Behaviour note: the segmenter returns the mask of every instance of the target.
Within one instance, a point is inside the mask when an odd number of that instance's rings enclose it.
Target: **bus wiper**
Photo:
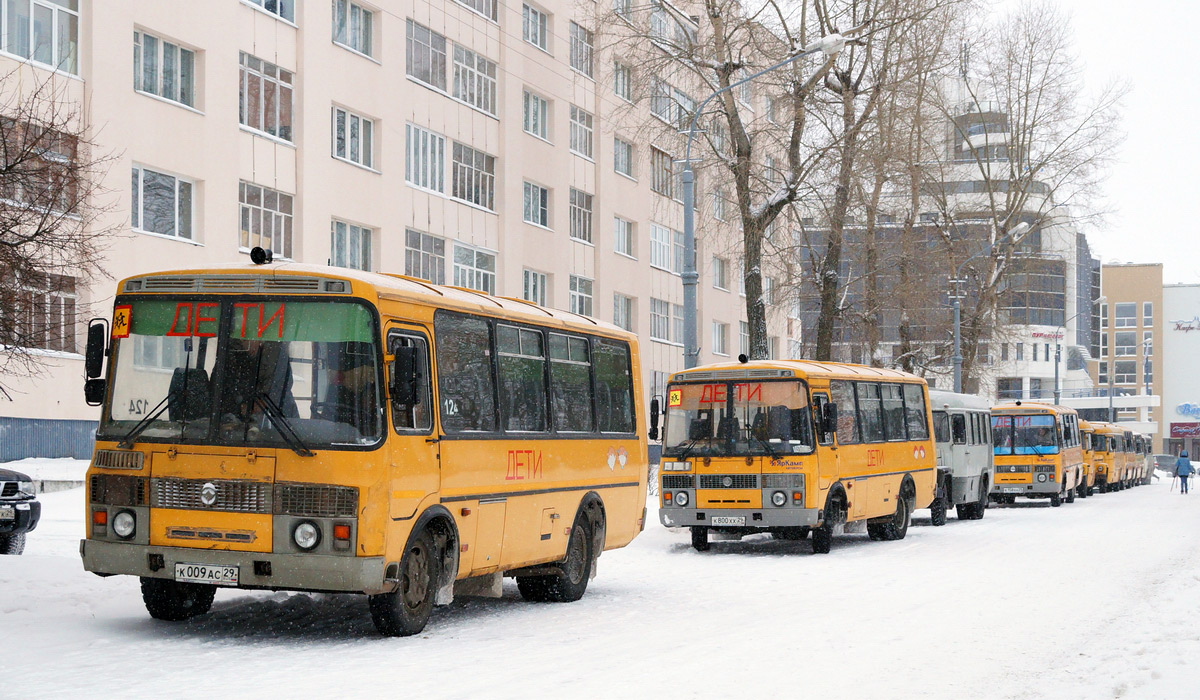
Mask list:
[[[255,398],[256,402],[263,407],[264,412],[276,427],[280,435],[287,444],[296,454],[306,457],[316,456],[303,442],[284,415],[281,409],[264,391],[257,394]]]
[[[167,409],[168,405],[169,396],[165,396],[159,404],[130,430],[122,439],[117,446],[124,449],[130,449],[133,445],[133,440],[147,427]]]
[[[681,460],[685,460],[697,444],[702,438],[693,438],[688,440],[680,454],[676,456],[676,459]]]
[[[759,436],[752,430],[748,432],[754,439],[760,443],[771,457],[775,460],[780,459],[780,454],[776,452],[768,441]]]

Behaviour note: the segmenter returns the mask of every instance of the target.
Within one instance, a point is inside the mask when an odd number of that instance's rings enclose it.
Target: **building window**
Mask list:
[[[344,0],[333,0],[333,41],[345,47],[367,56],[373,56],[372,38],[374,13],[358,4]]]
[[[1108,384],[1109,379],[1108,374],[1108,361],[1102,361],[1098,363],[1098,384]]]
[[[719,257],[714,257],[712,261],[712,266],[713,286],[715,288],[727,291],[729,290],[728,269],[728,261]]]
[[[634,330],[634,302],[633,298],[619,293],[614,293],[614,325],[631,332]]]
[[[1062,326],[1066,319],[1066,264],[1060,260],[1031,258],[1023,260],[1022,271],[1006,275],[1007,287],[1000,299],[1002,323]]]
[[[626,21],[632,21],[632,14],[633,4],[632,0],[612,0],[612,8],[615,14],[616,14]]]
[[[1021,378],[1001,378],[997,380],[997,399],[1001,400],[1018,399],[1022,398],[1023,387]]]
[[[1137,362],[1134,360],[1120,360],[1114,362],[1114,383],[1119,384],[1137,384]]]
[[[28,279],[17,285],[16,296],[11,303],[6,299],[6,312],[11,312],[13,323],[12,336],[22,347],[75,353],[77,351],[75,334],[76,318],[76,280],[71,277],[55,275],[45,275]]]
[[[1015,357],[1016,361],[1024,361],[1024,344],[1020,342],[1015,344]]]
[[[294,14],[295,4],[294,0],[245,0],[245,1],[262,9],[268,13],[279,17],[289,22],[295,22],[295,16]]]
[[[494,0],[456,0],[456,1],[483,16],[493,21],[497,21],[497,9],[498,3]]]
[[[671,229],[652,223],[650,227],[650,266],[668,271],[672,270],[672,233]]]
[[[1143,302],[1142,306],[1143,310],[1143,315],[1142,326],[1153,326],[1153,302]]]
[[[628,102],[632,102],[632,68],[626,64],[619,62],[614,62],[613,80],[614,82],[614,94]]]
[[[293,73],[241,51],[240,56],[241,70],[239,112],[240,123],[250,128],[290,142],[292,138],[292,95]]]
[[[592,242],[593,221],[593,195],[572,188],[570,192],[569,215],[569,234],[571,238],[590,243]]]
[[[455,243],[454,248],[453,273],[453,285],[459,286],[495,295],[496,255],[472,247]]]
[[[1143,364],[1143,384],[1148,385],[1153,384],[1153,361],[1147,357]]]
[[[675,197],[674,187],[675,183],[674,167],[672,161],[672,157],[667,153],[652,146],[650,150],[651,185],[652,191],[671,198]]]
[[[713,339],[713,353],[719,355],[728,355],[727,341],[728,337],[728,324],[716,321],[713,321],[712,325]]]
[[[189,240],[193,239],[192,212],[193,182],[137,166],[132,168],[132,190],[131,225],[134,230],[164,235]]]
[[[635,245],[634,240],[634,223],[618,216],[614,216],[614,252],[633,258]]]
[[[1114,304],[1114,324],[1116,328],[1137,327],[1137,305],[1134,301],[1128,303],[1118,303]]]
[[[1114,334],[1114,356],[1132,356],[1137,354],[1137,331],[1116,331]]]
[[[455,141],[453,145],[452,176],[452,197],[481,207],[490,211],[494,209],[495,165],[495,157]]]
[[[78,0],[7,0],[3,2],[4,14],[4,50],[20,57],[73,75],[78,74],[79,19]]]
[[[634,170],[634,148],[633,144],[618,137],[614,137],[614,170],[618,173],[631,178],[635,177]]]
[[[1106,303],[1100,305],[1101,328],[1109,328],[1108,306]]]
[[[570,130],[569,147],[572,152],[590,159],[593,155],[593,115],[571,104],[570,109]]]
[[[524,197],[523,218],[525,222],[549,228],[549,189],[529,182],[524,182]]]
[[[373,147],[374,121],[338,107],[333,107],[333,153],[334,157],[352,162],[367,168],[374,168]]]
[[[1008,361],[1009,357],[1009,348],[1008,343],[1004,342],[1000,344],[1000,356],[1001,362]]]
[[[663,300],[651,298],[650,303],[650,335],[652,339],[670,343],[670,303]]]
[[[405,274],[411,277],[423,279],[435,284],[445,284],[445,241],[441,238],[410,229],[406,229],[405,236]]]
[[[547,306],[547,275],[543,273],[528,269],[523,269],[523,287],[522,298],[526,300],[542,306]]]
[[[1031,353],[1031,359],[1034,363],[1038,361],[1038,343],[1030,343]]]
[[[444,192],[444,175],[445,137],[413,124],[406,124],[406,162],[405,177],[407,182],[418,187],[438,192]]]
[[[331,223],[331,251],[330,264],[334,266],[362,270],[371,270],[371,251],[372,229],[333,219]]]
[[[1034,399],[1042,398],[1042,382],[1041,378],[1029,378],[1029,398]]]
[[[593,33],[574,22],[570,22],[569,30],[570,46],[570,66],[590,78],[593,78]]]
[[[548,15],[524,3],[523,8],[523,32],[522,36],[525,41],[543,50],[548,51],[547,37],[548,33]]]
[[[1109,352],[1109,333],[1101,333],[1101,350],[1100,357],[1108,356]]]
[[[407,75],[442,91],[446,90],[446,80],[447,50],[445,37],[408,18],[407,23],[406,68]]]
[[[750,343],[749,324],[745,321],[739,321],[739,353],[749,356],[750,352]]]
[[[570,275],[570,283],[569,310],[573,313],[585,316],[591,316],[593,307],[593,281],[579,276]]]
[[[523,97],[523,128],[528,133],[544,140],[548,140],[549,109],[547,100],[526,90]]]
[[[762,298],[764,303],[770,305],[775,303],[774,295],[775,281],[771,276],[764,276],[762,279]]]
[[[673,249],[674,255],[672,271],[676,274],[682,274],[684,265],[685,256],[684,235],[682,231],[676,230],[672,232],[673,238]]]
[[[137,91],[158,96],[168,100],[192,107],[195,103],[195,55],[193,51],[149,34],[134,31],[134,86]]]
[[[284,258],[292,258],[292,235],[294,196],[247,182],[240,182],[240,219],[241,223],[240,246],[245,251],[257,246],[269,249]]]
[[[722,221],[726,220],[726,194],[724,189],[718,188],[713,193],[713,217]]]
[[[454,48],[453,95],[458,99],[491,115],[496,115],[497,64],[470,50],[456,44]]]

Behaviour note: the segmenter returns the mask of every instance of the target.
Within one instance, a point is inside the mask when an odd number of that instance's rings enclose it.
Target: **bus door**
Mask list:
[[[819,493],[824,494],[837,479],[840,473],[839,462],[840,454],[834,442],[835,432],[823,430],[822,421],[824,406],[830,403],[830,398],[828,393],[824,391],[813,391],[812,400],[815,420],[817,425],[818,445],[817,453],[818,459],[816,474]],[[824,507],[823,500],[817,503],[817,507]]]
[[[952,474],[961,474],[965,466],[969,465],[972,452],[972,448],[968,423],[968,414],[957,412],[949,413],[951,438],[949,464]]]
[[[396,324],[389,324],[387,335],[389,394],[392,434],[388,442],[390,466],[390,517],[395,521],[413,519],[422,500],[440,489],[440,441],[434,431],[432,381],[428,336],[422,331]]]

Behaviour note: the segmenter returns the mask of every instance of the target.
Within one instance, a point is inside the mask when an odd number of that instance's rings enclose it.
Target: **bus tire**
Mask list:
[[[1075,488],[1067,489],[1066,495],[1065,502],[1069,504],[1074,502],[1075,498],[1075,490]]]
[[[195,616],[205,614],[210,610],[214,599],[216,587],[212,585],[184,582],[156,578],[142,577],[140,581],[143,600],[146,608],[152,618],[167,621],[182,621]]]
[[[692,546],[695,550],[700,552],[709,551],[710,545],[708,538],[708,527],[691,527],[691,542]]]
[[[410,636],[421,632],[427,624],[434,604],[438,583],[436,562],[438,558],[435,552],[433,539],[428,528],[422,528],[419,533],[410,538],[400,563],[399,583],[393,592],[369,596],[369,605],[373,621],[378,631],[385,636]]]
[[[1058,507],[1062,504],[1062,500],[1060,494],[1054,494],[1050,496],[1050,503],[1052,507]]]
[[[946,524],[947,520],[948,505],[945,497],[936,497],[930,506],[931,520],[932,526],[942,526]]]
[[[832,539],[832,525],[831,521],[827,519],[823,525],[812,529],[812,550],[814,554],[827,554],[831,551]]]
[[[911,511],[908,505],[908,501],[905,497],[901,496],[897,498],[897,506],[896,511],[888,522],[882,525],[881,532],[881,539],[889,541],[893,541],[902,540],[906,536],[909,525]]]
[[[593,563],[592,548],[592,529],[589,518],[582,512],[577,516],[568,540],[566,553],[560,565],[560,572],[555,574],[517,577],[518,590],[524,599],[531,602],[573,602],[582,598],[587,588]]]

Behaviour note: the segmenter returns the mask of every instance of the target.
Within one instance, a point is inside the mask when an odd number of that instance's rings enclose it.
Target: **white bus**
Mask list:
[[[955,506],[959,520],[981,519],[984,515],[994,471],[989,401],[981,397],[931,389],[929,393],[934,427],[938,475],[937,495],[930,507],[932,525],[939,526],[945,524],[949,507]]]

